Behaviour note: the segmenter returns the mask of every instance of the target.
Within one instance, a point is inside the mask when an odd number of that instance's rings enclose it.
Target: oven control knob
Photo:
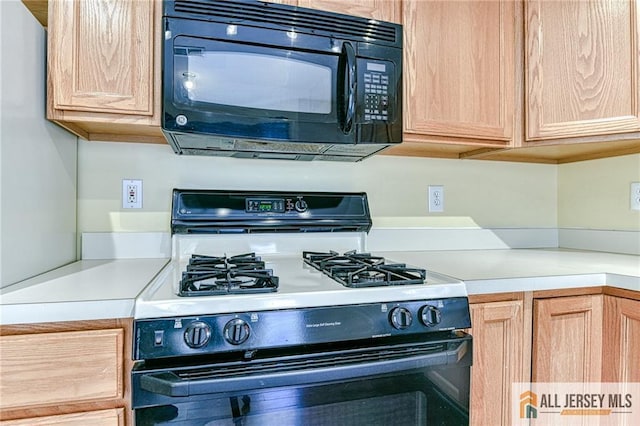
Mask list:
[[[211,335],[211,329],[209,325],[201,321],[195,321],[188,325],[184,333],[184,339],[187,345],[192,348],[200,348],[206,345],[210,339]]]
[[[228,322],[225,326],[223,332],[225,340],[229,343],[234,345],[238,345],[243,343],[249,338],[250,334],[250,328],[248,323],[241,319],[237,318]]]
[[[421,319],[424,325],[430,327],[437,325],[441,322],[441,311],[437,308],[433,306],[429,305],[425,305],[421,310]]]
[[[400,330],[408,328],[412,323],[412,315],[410,311],[406,308],[402,307],[397,307],[392,309],[390,313],[390,322],[393,327]]]

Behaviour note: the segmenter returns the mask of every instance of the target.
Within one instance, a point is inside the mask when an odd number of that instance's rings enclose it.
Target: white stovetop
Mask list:
[[[174,237],[173,260],[143,292],[136,301],[135,318],[150,318],[183,315],[187,316],[222,313],[245,312],[352,304],[434,299],[467,295],[464,285],[461,281],[440,274],[429,272],[425,284],[363,288],[347,288],[303,262],[302,251],[325,251],[333,250],[343,253],[350,250],[362,251],[362,234],[356,234],[336,236],[324,234],[275,236],[246,235],[219,236],[206,238],[190,235]],[[265,262],[265,268],[273,270],[273,274],[279,278],[278,292],[252,294],[193,297],[177,297],[180,275],[185,269],[188,257],[193,253],[217,256],[254,252]],[[395,259],[388,255],[386,263],[393,263]]]

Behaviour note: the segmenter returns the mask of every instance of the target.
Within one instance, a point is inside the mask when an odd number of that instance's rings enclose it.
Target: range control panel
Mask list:
[[[366,193],[328,192],[243,191],[211,190],[192,190],[174,189],[173,196],[171,229],[173,233],[235,233],[261,231],[276,228],[290,232],[328,231],[332,232],[341,231],[357,232],[370,230],[372,224]]]
[[[248,351],[258,349],[387,337],[391,336],[423,334],[468,328],[471,326],[468,302],[466,297],[432,300],[408,301],[270,311],[211,315],[162,319],[137,320],[135,324],[134,359],[151,359],[189,355],[219,353],[241,350]]]

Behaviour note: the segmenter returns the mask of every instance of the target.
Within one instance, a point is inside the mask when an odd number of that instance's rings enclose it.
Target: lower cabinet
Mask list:
[[[565,291],[549,291],[469,296],[474,349],[471,383],[470,424],[476,426],[510,425],[513,402],[511,392],[513,382],[640,382],[640,293],[603,287]]]
[[[527,301],[523,294],[511,297],[515,300],[506,300],[475,303],[472,295],[470,307],[474,348],[471,381],[470,424],[479,426],[492,425],[508,425],[511,421],[511,383],[516,382],[528,382],[530,373],[529,366],[531,341],[529,332],[531,315],[527,308]]]
[[[0,420],[0,425],[126,425],[130,418],[129,375],[131,363],[131,320],[102,320],[92,321],[0,326]]]
[[[548,299],[534,300],[533,311],[533,337],[532,382],[600,382],[602,366],[602,343],[603,295],[586,295],[571,297],[560,297]]]
[[[0,421],[3,426],[70,426],[120,426],[125,425],[123,409],[109,409],[90,412],[77,413],[62,415],[50,416],[4,421]]]
[[[640,382],[640,300],[604,295],[604,323],[603,346],[603,361],[602,382]]]

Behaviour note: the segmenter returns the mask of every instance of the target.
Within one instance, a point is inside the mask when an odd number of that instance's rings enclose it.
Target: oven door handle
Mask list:
[[[140,377],[140,385],[143,390],[156,394],[172,397],[183,397],[197,395],[213,394],[223,392],[233,392],[285,386],[314,384],[326,382],[347,380],[430,367],[456,364],[470,351],[470,345],[468,339],[451,345],[447,349],[438,352],[400,358],[382,360],[378,361],[307,369],[303,368],[282,372],[270,373],[268,369],[256,374],[244,375],[239,375],[232,377],[209,377],[202,379],[184,379],[171,371],[156,372],[145,374]]]

